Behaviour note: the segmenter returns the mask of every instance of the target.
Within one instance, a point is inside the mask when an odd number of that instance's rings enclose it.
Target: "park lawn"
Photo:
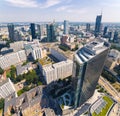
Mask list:
[[[106,102],[107,104],[106,105],[99,114],[96,114],[95,112],[91,115],[94,116],[106,116],[107,113],[110,108],[113,104],[114,103],[112,99],[107,96],[104,96],[103,98]]]

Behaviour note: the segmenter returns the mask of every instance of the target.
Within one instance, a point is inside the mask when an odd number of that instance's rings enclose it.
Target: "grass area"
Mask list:
[[[111,85],[114,87],[119,93],[120,91],[120,83],[116,82]]]
[[[107,97],[109,96],[104,96],[103,98],[106,102],[107,104],[106,105],[99,114],[96,114],[95,112],[91,115],[94,116],[106,116],[107,113],[110,108],[113,104],[114,103],[111,98]]]
[[[18,91],[17,94],[19,96],[25,92],[22,88],[21,90]]]
[[[6,76],[9,77],[11,77],[10,70],[7,70],[6,72]]]
[[[49,57],[45,57],[41,59],[40,58],[39,62],[42,66],[45,65],[54,63]]]

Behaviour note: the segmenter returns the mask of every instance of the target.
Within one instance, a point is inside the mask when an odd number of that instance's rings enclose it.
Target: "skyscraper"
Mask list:
[[[37,31],[38,35],[37,34],[38,38],[37,36],[38,39],[42,39],[43,35],[44,37],[45,31],[44,33],[45,28],[44,25],[39,25],[38,23],[37,27]]]
[[[75,90],[74,103],[74,107],[76,108],[78,107],[87,101],[93,94],[95,90],[97,83],[102,71],[104,64],[105,61],[109,50],[110,45],[106,42],[100,39],[96,40],[95,40],[89,43],[82,48],[77,51],[74,57],[73,74],[73,85]]]
[[[113,41],[114,35],[114,31],[113,30],[109,32],[108,31],[108,36],[110,41]]]
[[[64,20],[64,34],[69,34],[69,22],[66,20]]]
[[[56,41],[55,30],[55,24],[53,22],[52,24],[48,24],[46,25],[47,31],[47,42],[52,42]]]
[[[118,42],[118,32],[116,31],[115,30],[114,35],[113,42]]]
[[[98,15],[96,18],[95,31],[95,36],[97,37],[101,32],[101,25],[102,15]]]
[[[36,39],[36,36],[35,25],[36,24],[32,23],[31,22],[30,27],[32,38],[32,39]]]
[[[104,28],[103,36],[105,36],[107,32],[108,28],[106,25]]]
[[[86,26],[86,32],[89,32],[90,30],[90,23],[87,23]]]
[[[10,40],[14,41],[14,25],[12,24],[8,24],[8,26],[9,38]]]

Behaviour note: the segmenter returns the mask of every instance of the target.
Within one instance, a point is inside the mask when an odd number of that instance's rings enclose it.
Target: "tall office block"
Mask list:
[[[38,37],[36,38],[41,39],[43,38],[41,37],[43,37],[45,33],[44,30],[44,28],[45,30],[44,25],[39,25],[38,23],[37,28]]]
[[[118,42],[118,32],[116,31],[114,32],[114,36],[113,40],[114,42]]]
[[[90,30],[90,23],[87,23],[86,26],[86,32],[89,32]]]
[[[46,25],[47,31],[47,42],[52,42],[56,41],[55,30],[55,24],[51,23],[53,24],[48,24]]]
[[[36,24],[32,23],[31,22],[30,27],[32,38],[32,39],[36,39],[36,36],[35,25]]]
[[[8,26],[9,38],[10,40],[14,41],[14,25],[12,24],[8,24]]]
[[[108,36],[110,41],[112,41],[114,37],[114,31],[110,31],[109,33],[108,31]]]
[[[96,18],[95,31],[95,36],[98,36],[101,32],[101,25],[102,15],[98,15]]]
[[[73,74],[73,85],[75,90],[74,99],[75,99],[74,106],[76,108],[83,104],[84,103],[92,96],[94,92],[98,81],[102,71],[107,55],[108,54],[110,45],[106,42],[100,39],[101,40],[97,39],[99,40],[95,40],[89,43],[82,48],[77,51],[74,57]]]
[[[106,25],[104,28],[103,36],[105,36],[107,32],[108,28]]]
[[[69,34],[69,22],[66,20],[64,20],[64,34]]]

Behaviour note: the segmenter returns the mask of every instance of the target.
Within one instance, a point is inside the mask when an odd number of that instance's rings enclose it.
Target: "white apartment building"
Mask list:
[[[24,41],[17,41],[19,42],[10,43],[10,48],[13,49],[14,53],[15,52],[22,50],[24,48],[24,44],[28,42]]]
[[[33,56],[34,60],[39,59],[43,57],[42,52],[42,48],[41,48],[38,46],[32,46],[32,58]]]
[[[44,78],[47,84],[52,83],[50,82],[55,81],[59,79],[63,79],[72,75],[73,65],[73,61],[69,60],[65,60],[67,61],[63,61],[56,63],[55,64],[43,67],[43,72]]]
[[[5,98],[10,95],[10,94],[15,93],[15,89],[13,84],[9,78],[7,78],[7,79],[2,81],[1,83],[0,81],[0,98]],[[17,94],[16,95],[17,97]]]
[[[10,53],[0,57],[0,67],[3,69],[8,69],[11,65],[15,65],[22,62],[27,60],[26,53],[25,55],[25,50],[21,50],[21,51]]]

